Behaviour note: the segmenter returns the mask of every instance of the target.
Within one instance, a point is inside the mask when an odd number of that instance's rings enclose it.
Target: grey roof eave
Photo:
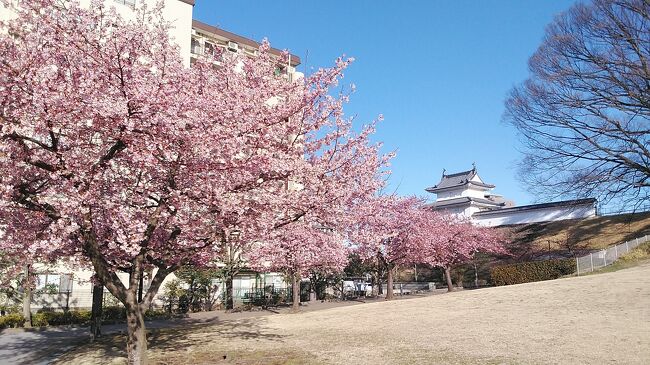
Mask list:
[[[495,215],[502,213],[507,213],[519,211],[542,209],[557,207],[574,207],[581,206],[590,205],[594,206],[597,201],[595,198],[588,198],[584,199],[580,199],[564,201],[546,203],[518,206],[474,213],[474,216],[478,216]]]

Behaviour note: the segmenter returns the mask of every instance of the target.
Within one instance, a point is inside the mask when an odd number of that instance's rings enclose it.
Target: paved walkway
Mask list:
[[[7,329],[0,331],[0,365],[26,364],[43,365],[49,364],[67,351],[89,340],[89,327],[69,326],[52,327],[25,329]],[[290,307],[284,307],[265,310],[259,310],[228,313],[221,311],[217,311],[190,313],[187,317],[178,319],[149,321],[145,324],[148,329],[165,328],[180,326],[186,326],[257,317],[286,313],[290,311]],[[383,301],[382,297],[377,299],[371,299],[329,302],[314,302],[302,303],[301,310],[307,312],[337,307],[349,306],[371,302]],[[107,335],[126,332],[126,324],[102,325],[102,334]],[[397,300],[421,297],[432,293],[411,295],[396,298]],[[443,289],[434,291],[439,294],[447,290]]]

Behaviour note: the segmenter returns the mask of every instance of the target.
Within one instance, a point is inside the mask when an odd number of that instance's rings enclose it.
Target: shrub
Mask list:
[[[165,319],[170,317],[170,313],[164,310],[147,310],[145,313],[145,319],[151,320],[154,319]]]
[[[119,306],[112,306],[103,308],[103,322],[108,323],[114,323],[121,322],[126,320],[126,308]]]
[[[76,310],[72,311],[63,312],[45,311],[39,311],[32,316],[32,326],[46,326],[69,325],[77,324],[81,325],[89,323],[91,318],[91,312],[87,310]]]
[[[4,316],[0,316],[0,329],[7,328],[14,328],[21,327],[24,325],[25,319],[21,314],[16,313],[12,313]]]
[[[635,262],[650,259],[650,242],[646,242],[638,246],[634,249],[620,257],[621,262]]]
[[[22,309],[22,307],[18,305],[0,305],[0,315],[5,316],[3,315],[16,313],[20,314]]]
[[[79,310],[75,311],[70,311],[70,319],[73,324],[86,324],[90,323],[91,319],[91,314],[93,313],[89,310]]]
[[[52,313],[50,312],[38,312],[32,315],[32,325],[36,327],[48,326],[49,324],[49,319],[50,315],[47,313]]]
[[[42,310],[32,315],[32,326],[39,326],[76,325],[74,324],[83,325],[90,323],[91,319],[91,311],[87,310],[75,310],[64,312],[59,312]],[[103,309],[103,323],[117,323],[124,322],[126,318],[126,311],[124,307],[107,307]],[[154,319],[169,318],[169,314],[165,311],[159,310],[148,310],[145,314],[146,319]],[[9,316],[0,317],[4,318]]]
[[[491,268],[490,272],[493,284],[499,286],[547,280],[556,279],[562,276],[574,273],[576,268],[574,259],[553,259],[555,260],[538,261],[498,266]]]

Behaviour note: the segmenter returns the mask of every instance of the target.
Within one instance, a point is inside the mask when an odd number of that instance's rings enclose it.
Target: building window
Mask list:
[[[215,47],[212,43],[208,42],[205,42],[204,44],[205,54],[208,56],[213,56],[215,53]]]
[[[135,7],[136,1],[137,0],[116,0],[114,1],[120,4],[129,6],[134,7]]]
[[[47,294],[52,294],[67,293],[71,292],[72,288],[72,274],[41,273],[43,274],[37,274],[36,291]]]
[[[191,53],[196,54],[198,55],[202,53],[202,49],[201,44],[199,40],[195,38],[192,38],[191,41]]]
[[[286,75],[288,72],[287,67],[283,65],[276,65],[275,71],[274,72],[275,76]]]

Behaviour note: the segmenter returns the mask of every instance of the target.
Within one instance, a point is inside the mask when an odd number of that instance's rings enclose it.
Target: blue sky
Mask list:
[[[549,0],[539,1],[292,1],[227,1],[197,0],[193,18],[259,41],[266,36],[274,47],[290,50],[304,61],[297,69],[306,73],[315,68],[332,65],[334,58],[344,54],[357,59],[347,72],[344,84],[354,83],[358,88],[345,110],[360,122],[370,121],[381,113],[386,118],[379,126],[375,139],[383,142],[385,151],[397,150],[397,156],[392,163],[391,191],[396,189],[399,195],[430,195],[423,190],[438,182],[443,168],[450,172],[466,170],[475,162],[484,181],[497,185],[495,191],[521,204],[544,201],[543,197],[531,196],[517,179],[515,166],[520,156],[515,130],[501,122],[505,98],[509,90],[528,76],[527,61],[540,43],[546,26],[556,14],[569,8],[575,1]]]

